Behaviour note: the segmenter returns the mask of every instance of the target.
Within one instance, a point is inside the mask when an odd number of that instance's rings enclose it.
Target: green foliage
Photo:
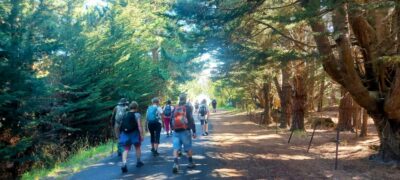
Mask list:
[[[81,141],[85,140],[87,146],[99,144],[108,140],[111,135],[110,116],[113,108],[121,97],[139,102],[141,111],[145,110],[152,97],[173,97],[179,93],[178,84],[191,80],[194,73],[198,72],[204,63],[192,60],[200,54],[197,47],[182,42],[189,42],[196,36],[181,33],[185,30],[167,21],[175,21],[165,16],[170,7],[169,2],[159,0],[105,1],[106,5],[89,6],[85,0],[57,1],[4,0],[0,5],[0,134],[1,178],[15,178],[31,167],[51,167],[54,162],[63,160],[82,147]]]

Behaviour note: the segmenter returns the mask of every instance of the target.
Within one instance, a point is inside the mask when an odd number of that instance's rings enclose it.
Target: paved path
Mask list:
[[[82,180],[93,179],[97,180],[120,179],[215,179],[220,177],[212,171],[221,165],[217,160],[208,156],[215,150],[210,144],[213,129],[210,123],[210,136],[201,136],[201,128],[198,120],[196,120],[197,138],[193,141],[194,153],[193,159],[196,165],[195,169],[186,169],[187,161],[186,155],[180,159],[181,168],[179,174],[173,174],[172,171],[173,160],[172,151],[172,137],[167,137],[164,132],[161,137],[159,150],[160,156],[156,157],[153,157],[150,152],[150,143],[149,137],[146,137],[142,145],[142,160],[145,165],[139,169],[135,167],[136,163],[135,150],[131,151],[129,155],[128,166],[128,173],[122,174],[120,169],[121,163],[121,159],[115,155],[108,157],[97,163],[92,165],[85,169],[73,175],[68,179],[75,180]],[[217,117],[216,113],[213,117]]]

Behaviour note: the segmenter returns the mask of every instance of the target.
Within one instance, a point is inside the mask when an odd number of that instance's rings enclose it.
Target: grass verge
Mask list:
[[[96,162],[105,157],[110,155],[112,148],[112,141],[102,144],[98,146],[89,148],[83,148],[63,162],[59,162],[55,164],[53,168],[37,168],[23,174],[22,178],[23,180],[40,179],[50,178],[61,179],[79,171]],[[116,152],[116,146],[114,150]]]

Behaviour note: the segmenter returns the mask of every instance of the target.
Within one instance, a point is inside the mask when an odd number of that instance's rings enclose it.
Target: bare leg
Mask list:
[[[122,162],[124,166],[127,162],[127,159],[129,150],[127,150],[125,149],[122,155]]]

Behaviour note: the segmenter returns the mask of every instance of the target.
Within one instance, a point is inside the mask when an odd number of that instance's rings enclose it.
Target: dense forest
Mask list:
[[[194,98],[196,94],[205,93],[217,98],[219,104],[249,110],[257,108],[263,108],[262,124],[270,124],[277,120],[281,129],[304,130],[308,112],[321,111],[325,108],[338,106],[339,120],[337,127],[341,130],[361,129],[361,136],[365,136],[368,116],[373,119],[380,141],[379,152],[370,159],[387,162],[400,159],[400,0],[349,0],[110,0],[0,0],[0,177],[17,177],[31,168],[51,166],[54,162],[63,160],[79,148],[86,146],[94,146],[111,139],[110,118],[112,109],[121,97],[138,101],[141,109],[145,109],[153,97],[175,100],[179,93],[186,91]],[[211,67],[211,82],[206,87],[195,85],[204,69]],[[206,52],[214,61],[200,59]]]

